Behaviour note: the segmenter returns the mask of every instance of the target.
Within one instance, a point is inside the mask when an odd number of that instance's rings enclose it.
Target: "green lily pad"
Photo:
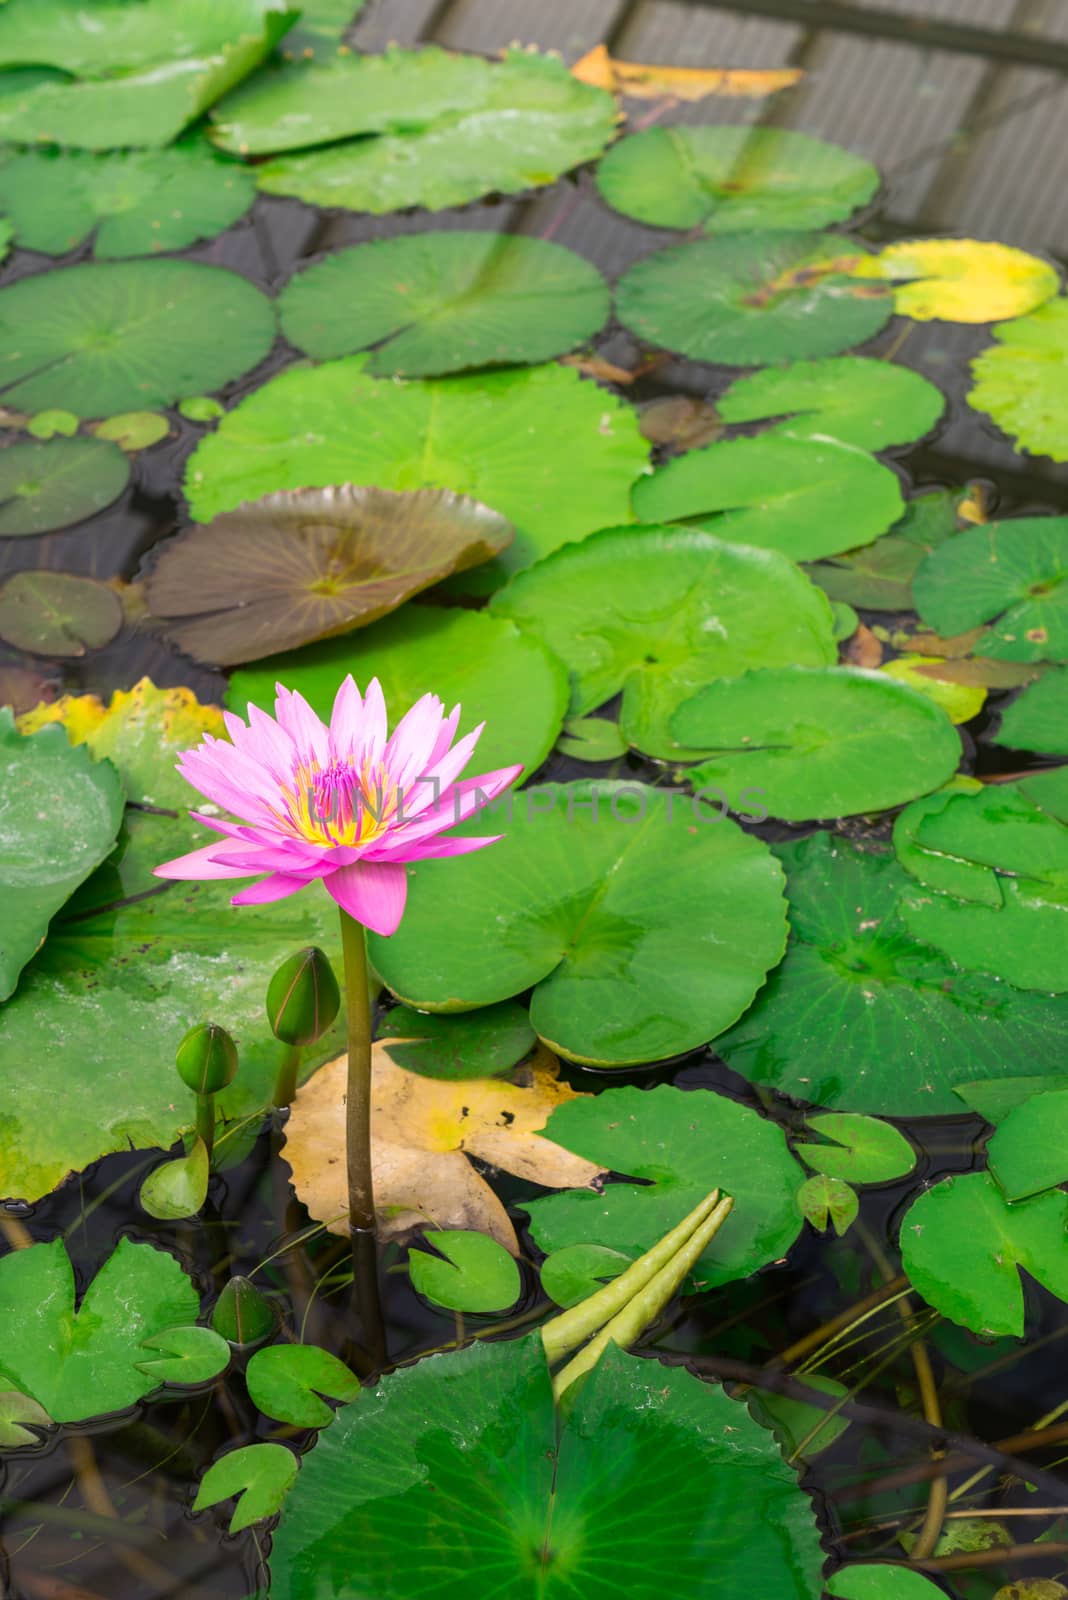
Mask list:
[[[1053,1074],[1039,1076],[1016,1076],[1001,1080],[978,1080],[956,1085],[954,1091],[967,1107],[988,1122],[995,1126],[1005,1119],[1009,1113],[1038,1095],[1068,1090],[1068,1074]]]
[[[246,1116],[269,1104],[282,1048],[271,1032],[263,1001],[269,981],[284,953],[315,944],[341,969],[336,907],[318,885],[277,906],[232,908],[232,884],[163,884],[149,875],[153,866],[191,848],[189,822],[130,809],[118,853],[79,890],[78,917],[55,921],[44,949],[24,972],[17,992],[0,1010],[0,1056],[33,1065],[5,1086],[0,1145],[0,1195],[32,1200],[52,1190],[66,1175],[115,1150],[169,1148],[193,1123],[193,1097],[176,1093],[173,1053],[189,1027],[208,1016],[232,1033],[241,1052],[241,1072],[217,1102],[227,1117]],[[303,1077],[340,1050],[343,1030],[336,1025],[304,1054]]]
[[[833,600],[872,610],[891,611],[911,610],[913,606],[911,581],[926,556],[957,531],[956,496],[948,490],[933,490],[906,502],[904,516],[885,534],[868,546],[844,552],[828,560],[808,566],[809,575]]]
[[[234,1535],[255,1523],[276,1514],[281,1508],[301,1466],[300,1458],[284,1445],[261,1442],[229,1451],[213,1463],[201,1480],[192,1509],[197,1512],[236,1496],[239,1502],[229,1523],[229,1532]]]
[[[794,1151],[815,1172],[843,1179],[854,1184],[882,1183],[907,1175],[916,1165],[916,1153],[906,1136],[891,1124],[876,1118],[848,1113],[816,1115],[807,1119],[806,1128],[827,1142],[795,1142]]]
[[[0,398],[5,405],[34,409],[61,403],[83,416],[105,416],[126,410],[165,406],[191,390],[218,388],[247,371],[266,355],[274,340],[275,326],[272,304],[254,284],[226,269],[178,260],[90,263],[25,278],[0,290]]]
[[[194,518],[203,521],[274,490],[360,481],[387,489],[449,488],[488,504],[513,524],[517,534],[506,552],[464,583],[482,593],[560,545],[608,525],[629,520],[630,486],[645,467],[648,451],[631,408],[567,368],[555,366],[425,381],[374,380],[365,370],[365,357],[352,357],[311,369],[290,370],[270,381],[225,416],[214,433],[202,440],[189,462],[185,489]]]
[[[339,250],[291,278],[278,301],[283,331],[289,341],[319,361],[372,348],[366,370],[377,376],[439,374],[488,365],[535,363],[557,356],[596,334],[608,317],[610,294],[598,270],[571,250],[536,238],[469,231],[431,231]]]
[[[1013,1109],[1001,1120],[987,1146],[989,1168],[1007,1199],[1013,1203],[1057,1187],[1068,1180],[1068,1090],[1062,1089],[1034,1094]]]
[[[804,440],[776,434],[718,442],[669,461],[634,487],[633,500],[636,516],[645,523],[688,522],[736,543],[776,550],[798,561],[814,561],[877,539],[901,517],[904,507],[897,475],[865,452],[832,439]]]
[[[98,1272],[75,1310],[75,1274],[61,1238],[0,1257],[0,1306],[5,1334],[0,1360],[0,1375],[37,1401],[55,1422],[72,1422],[125,1409],[160,1386],[160,1376],[140,1371],[138,1363],[145,1359],[142,1341],[156,1334],[194,1321],[199,1312],[199,1295],[178,1261],[162,1250],[124,1238]]]
[[[729,1065],[752,1081],[827,1108],[901,1117],[960,1114],[953,1086],[982,1076],[992,1079],[1051,1070],[1068,1013],[1065,999],[1020,991],[985,973],[961,971],[932,946],[920,942],[904,923],[902,913],[912,882],[892,857],[870,853],[825,833],[776,849],[787,868],[791,934],[785,957],[742,1020],[715,1045]]]
[[[304,59],[310,56],[330,55],[338,50],[345,35],[364,7],[365,0],[302,0],[299,21],[286,35],[281,48],[287,59]]]
[[[149,611],[166,622],[168,638],[194,659],[227,665],[249,661],[363,627],[399,607],[409,597],[448,576],[490,560],[509,544],[513,532],[505,519],[478,502],[446,490],[421,490],[405,493],[349,485],[279,492],[193,527],[165,547],[145,587]]]
[[[210,1174],[210,1160],[204,1141],[198,1136],[188,1154],[167,1161],[152,1170],[141,1185],[138,1203],[154,1218],[168,1220],[186,1219],[198,1214],[206,1198]]]
[[[742,126],[654,127],[621,139],[598,166],[597,185],[602,196],[615,210],[652,226],[687,229],[701,226],[707,233],[732,234],[762,229],[807,230],[840,220],[871,199],[880,185],[876,167],[834,144],[784,129]]]
[[[27,144],[44,142],[95,150],[170,144],[187,125],[253,70],[296,18],[296,11],[283,11],[275,0],[228,0],[224,5],[188,0],[178,12],[170,0],[143,0],[132,6],[121,0],[96,0],[90,9],[75,0],[7,0],[0,13],[0,66],[10,67],[0,102],[0,137]]]
[[[0,166],[0,205],[14,225],[20,247],[61,256],[92,236],[94,254],[99,258],[140,256],[181,249],[230,226],[246,212],[255,197],[255,178],[246,168],[220,157],[202,139],[157,151],[123,151],[99,154],[75,150],[25,150]]]
[[[913,593],[921,618],[944,636],[954,636],[986,623],[991,624],[975,646],[976,653],[1000,660],[1028,662],[1068,661],[1068,517],[1025,517],[971,527],[945,543],[927,558],[913,579]]]
[[[850,1419],[840,1413],[832,1414],[810,1403],[755,1389],[748,1404],[756,1420],[772,1429],[791,1463],[796,1459],[807,1462],[834,1443],[850,1427]],[[847,1387],[836,1380],[806,1372],[804,1379],[805,1384],[835,1399],[848,1398]]]
[[[194,1325],[171,1328],[141,1340],[141,1349],[150,1352],[137,1365],[138,1370],[160,1383],[191,1385],[209,1382],[227,1369],[230,1362],[230,1349],[227,1341],[210,1328]]]
[[[630,1266],[633,1258],[626,1253],[596,1244],[579,1243],[554,1251],[540,1266],[541,1289],[558,1305],[567,1308],[592,1295],[607,1282],[618,1276]]]
[[[147,411],[125,412],[106,419],[93,426],[92,432],[96,438],[117,442],[125,452],[133,452],[148,448],[168,437],[171,426],[167,417],[157,412]]]
[[[597,763],[614,761],[626,755],[628,747],[618,724],[606,718],[588,717],[576,717],[566,720],[557,746],[561,753],[588,763]]]
[[[644,785],[590,782],[527,789],[513,796],[505,837],[492,848],[444,862],[422,861],[409,870],[409,898],[403,923],[391,939],[370,938],[370,956],[380,977],[398,996],[424,1010],[460,1010],[501,1000],[534,986],[530,1023],[556,1052],[592,1065],[612,1066],[659,1059],[694,1048],[731,1025],[781,954],[785,929],[780,870],[767,848],[728,820]],[[484,809],[458,831],[497,832],[500,805]]]
[[[553,748],[567,707],[568,686],[566,668],[539,640],[523,635],[513,623],[483,612],[412,605],[358,633],[327,641],[234,673],[227,700],[232,710],[243,711],[250,702],[269,708],[277,680],[302,693],[321,717],[328,719],[338,685],[349,671],[361,686],[377,675],[382,685],[391,726],[421,695],[431,689],[450,708],[458,701],[464,710],[457,734],[469,733],[480,721],[487,723],[471,762],[474,773],[520,762],[529,778]]]
[[[687,781],[700,792],[711,788],[731,797],[756,790],[770,815],[792,821],[883,811],[940,786],[954,773],[961,756],[960,739],[944,712],[927,697],[878,673],[845,668],[787,667],[746,672],[742,677],[712,683],[681,704],[669,723],[678,745],[704,752],[698,765],[686,770]]]
[[[342,1401],[353,1401],[360,1393],[360,1381],[343,1362],[326,1350],[303,1344],[276,1344],[257,1351],[251,1358],[245,1372],[250,1399],[264,1415],[298,1428],[322,1428],[333,1420],[334,1412],[320,1396],[324,1395]]]
[[[13,1390],[0,1390],[0,1446],[6,1450],[18,1448],[24,1445],[38,1445],[40,1441],[39,1433],[30,1430],[47,1428],[52,1425],[52,1420],[44,1408],[31,1398]]]
[[[36,536],[85,520],[111,504],[125,489],[129,476],[129,465],[121,450],[108,442],[76,437],[48,442],[19,442],[0,450],[0,537]]]
[[[37,440],[50,440],[58,436],[69,437],[78,432],[79,418],[69,411],[53,407],[37,413],[26,422],[26,432]]]
[[[508,1072],[531,1051],[536,1039],[526,1008],[514,1002],[507,1001],[475,1011],[457,1015],[417,1012],[400,1005],[388,1010],[378,1027],[378,1037],[396,1040],[389,1053],[398,1066],[425,1076],[448,1080],[482,1078]]]
[[[731,424],[782,418],[771,431],[801,439],[828,438],[873,451],[913,442],[931,431],[944,411],[944,399],[940,391],[918,373],[887,361],[848,356],[772,367],[736,379],[715,404],[721,420]]]
[[[346,1407],[309,1456],[285,1507],[271,1550],[272,1584],[292,1600],[345,1591],[352,1571],[378,1600],[422,1600],[441,1587],[507,1594],[510,1600],[563,1600],[580,1592],[588,1600],[657,1600],[667,1591],[702,1600],[729,1593],[776,1596],[776,1600],[817,1600],[822,1557],[811,1507],[773,1441],[740,1404],[681,1369],[641,1360],[610,1347],[561,1418],[556,1412],[539,1334],[518,1342],[479,1343],[455,1354],[435,1356],[383,1378],[374,1404]],[[775,1527],[775,1539],[753,1539],[754,1526]]]
[[[115,591],[99,581],[50,570],[17,572],[0,587],[0,640],[33,654],[77,658],[110,642],[121,629],[123,617],[122,605]]]
[[[1047,302],[1029,315],[995,325],[991,330],[995,343],[982,351],[972,364],[974,384],[967,397],[972,407],[986,414],[1012,438],[1018,449],[1064,461],[1068,460],[1068,387],[1065,380],[1065,363],[1068,356],[1068,299],[1061,297]]]
[[[990,1173],[977,1172],[949,1177],[920,1194],[903,1218],[900,1237],[904,1269],[916,1290],[945,1317],[984,1335],[1022,1335],[1024,1331],[1024,1296],[1019,1274],[1021,1268],[1059,1299],[1068,1301],[1068,1195],[1057,1192],[1010,1206]]]
[[[627,1086],[574,1100],[554,1110],[543,1132],[552,1142],[639,1182],[611,1182],[599,1194],[589,1189],[563,1191],[521,1204],[530,1214],[532,1235],[541,1249],[550,1253],[591,1239],[636,1258],[684,1218],[714,1186],[733,1198],[735,1207],[694,1269],[694,1279],[703,1287],[742,1278],[786,1254],[800,1232],[801,1220],[793,1200],[803,1174],[777,1125],[747,1107],[722,1095],[661,1085],[646,1092]]]
[[[826,599],[782,554],[729,543],[697,528],[612,528],[560,551],[512,581],[493,599],[492,612],[512,618],[544,639],[572,673],[572,711],[582,716],[623,691],[620,728],[627,742],[654,756],[684,755],[670,730],[670,717],[678,705],[715,677],[734,677],[754,666],[831,665],[836,658],[831,611]]]
[[[121,823],[125,797],[118,775],[110,762],[92,762],[84,750],[74,750],[60,730],[47,729],[28,737],[17,732],[10,711],[3,709],[0,713],[0,887],[4,907],[3,932],[0,938],[0,1001],[13,993],[21,971],[44,941],[51,920],[112,849]]]
[[[412,1283],[416,1290],[435,1305],[451,1310],[472,1314],[502,1312],[514,1306],[521,1294],[521,1277],[515,1259],[498,1241],[480,1232],[467,1230],[429,1231],[423,1237],[439,1254],[433,1255],[424,1250],[413,1248],[409,1251],[408,1262]]]
[[[826,1581],[827,1593],[839,1600],[936,1600],[945,1593],[939,1586],[915,1570],[890,1563],[879,1562],[850,1564],[838,1570]]]
[[[220,147],[246,155],[290,151],[257,167],[257,183],[265,192],[292,195],[309,203],[381,214],[412,206],[440,209],[467,203],[489,193],[514,193],[550,183],[565,171],[600,155],[616,130],[615,98],[574,78],[558,57],[512,48],[496,61],[429,48],[415,51],[392,49],[380,56],[337,56],[324,63],[296,64],[252,81],[217,109],[212,137]]]
[[[994,743],[1020,750],[1030,750],[1052,755],[1068,755],[1068,669],[1048,673],[1021,693],[1004,711]]]
[[[859,1199],[854,1189],[840,1178],[818,1173],[803,1182],[797,1192],[796,1203],[803,1217],[818,1231],[826,1232],[832,1228],[839,1238],[846,1233],[859,1214]]]
[[[850,276],[851,265],[862,247],[837,235],[775,231],[750,233],[674,246],[636,263],[623,277],[617,289],[617,314],[624,325],[639,338],[699,360],[729,366],[751,366],[834,355],[867,340],[880,331],[892,314],[892,296],[880,286]]]
[[[999,908],[1003,905],[1003,897],[995,871],[979,863],[952,856],[921,843],[918,837],[920,827],[926,818],[943,811],[955,794],[979,792],[979,781],[959,775],[940,790],[918,799],[908,806],[894,822],[893,842],[898,861],[919,882],[939,892]]]

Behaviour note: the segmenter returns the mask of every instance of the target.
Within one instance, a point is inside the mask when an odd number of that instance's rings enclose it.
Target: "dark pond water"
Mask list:
[[[785,52],[824,80],[827,95],[778,100],[772,120],[837,139],[890,168],[892,205],[875,207],[861,231],[871,240],[961,229],[1055,253],[1068,241],[1065,214],[1042,197],[1068,121],[1059,75],[1068,63],[1063,7],[974,1],[848,7],[769,0],[747,7],[573,0],[569,5],[397,4],[382,0],[356,38],[377,49],[390,37],[435,37],[468,48],[494,48],[514,35],[575,55],[603,36],[621,53],[696,64],[779,65]],[[0,1461],[0,1595],[6,1600],[245,1600],[264,1580],[264,1538],[226,1535],[224,1511],[192,1518],[192,1487],[221,1446],[281,1434],[247,1399],[238,1370],[218,1385],[145,1406],[122,1423],[61,1431],[40,1448]],[[0,1215],[40,1239],[65,1236],[83,1288],[121,1236],[156,1240],[179,1256],[209,1299],[233,1273],[255,1273],[289,1328],[335,1352],[350,1352],[349,1258],[341,1241],[313,1230],[271,1158],[278,1132],[267,1127],[213,1182],[207,1214],[195,1223],[151,1224],[135,1203],[139,1182],[156,1157],[133,1153],[103,1160],[39,1205]],[[860,1229],[832,1245],[808,1232],[786,1262],[712,1294],[691,1297],[647,1339],[648,1349],[759,1367],[872,1291],[872,1252],[897,1272],[892,1242],[903,1207],[918,1181],[972,1168],[983,1124],[965,1117],[911,1126],[922,1164],[907,1182],[864,1192]],[[187,256],[234,268],[272,292],[301,264],[357,240],[457,223],[556,236],[614,275],[666,237],[610,215],[581,179],[530,199],[467,208],[463,213],[378,219],[314,213],[299,204],[261,198],[250,218]],[[895,358],[927,374],[950,396],[951,417],[936,439],[898,459],[909,488],[980,481],[999,511],[1068,510],[1068,471],[1016,455],[963,404],[968,360],[985,335],[938,324],[913,326]],[[987,1345],[945,1323],[930,1329],[950,1426],[989,1441],[1020,1433],[1061,1399],[1068,1320],[1063,1306],[1029,1283],[1028,1340]],[[134,582],[150,567],[154,549],[182,524],[179,477],[202,430],[173,414],[171,438],[138,456],[127,495],[87,524],[38,539],[0,540],[0,578],[35,567]],[[903,1515],[923,1506],[924,1486],[880,1482],[897,1469],[925,1466],[925,1448],[886,1425],[851,1430],[808,1471],[830,1551],[897,1555],[895,1530]],[[204,700],[220,699],[226,677],[182,658],[149,634],[127,627],[111,645],[70,661],[27,657],[0,645],[0,685],[25,703],[73,689],[106,695],[147,673],[160,686],[187,684]],[[835,1372],[891,1412],[912,1394],[909,1331],[892,1304],[874,1315]],[[463,1338],[471,1331],[416,1297],[396,1248],[385,1249],[379,1266],[391,1361],[403,1361]],[[758,1094],[707,1051],[673,1064],[613,1075],[612,1083],[707,1085],[758,1105]],[[637,403],[680,392],[702,398],[726,385],[726,372],[668,359],[626,392]],[[969,759],[984,777],[1019,766],[1019,758],[983,742],[982,723]],[[228,406],[296,357],[281,344],[263,366],[222,396]],[[0,274],[3,284],[53,267],[53,259],[16,250]],[[628,334],[609,328],[597,346],[604,358],[627,367],[638,354]],[[541,1313],[536,1274],[526,1267],[525,1298],[499,1336]],[[1053,1503],[1017,1482],[996,1498],[1001,1511]],[[998,1584],[979,1567],[956,1584],[961,1596],[991,1596]],[[959,1506],[983,1510],[1001,1479],[991,1472]],[[1019,1570],[1031,1575],[1064,1576],[1066,1557],[1054,1553]],[[606,774],[554,756],[545,777]],[[538,1191],[502,1178],[499,1188],[511,1206]],[[951,30],[934,52],[916,21]],[[619,769],[657,781],[655,768],[630,758]],[[599,1087],[602,1080],[577,1068],[568,1072],[576,1087]],[[1000,48],[983,30],[1019,35],[1025,44]],[[1054,1509],[1019,1538],[1060,1525]],[[859,32],[837,14],[852,9],[865,16]],[[1049,46],[1041,62],[1026,53],[1037,38]],[[1050,131],[1036,134],[1036,114],[1045,104]],[[880,354],[899,336],[892,327],[875,345]],[[771,825],[755,830],[772,839],[790,831]],[[1056,1472],[1056,1448],[1043,1459]]]

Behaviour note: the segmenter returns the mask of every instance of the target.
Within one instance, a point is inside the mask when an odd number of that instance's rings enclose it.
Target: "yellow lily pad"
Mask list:
[[[967,722],[978,714],[986,701],[986,689],[980,686],[961,683],[939,675],[948,663],[937,657],[907,654],[885,664],[881,669],[884,674],[925,694],[944,710],[952,722],[958,724]]]
[[[983,323],[1021,316],[1057,294],[1060,283],[1056,269],[1043,258],[1000,243],[967,239],[929,239],[896,242],[874,255],[858,258],[852,269],[853,275],[895,282],[894,302],[897,313],[919,320],[942,320],[965,323]]]

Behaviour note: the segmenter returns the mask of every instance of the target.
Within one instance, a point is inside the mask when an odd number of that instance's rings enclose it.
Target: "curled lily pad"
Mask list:
[[[432,1357],[384,1377],[370,1405],[362,1399],[343,1409],[306,1461],[283,1511],[270,1556],[274,1586],[290,1600],[344,1592],[354,1570],[367,1592],[394,1600],[429,1600],[436,1591],[496,1593],[512,1600],[567,1600],[579,1592],[588,1600],[656,1600],[666,1592],[703,1600],[730,1594],[816,1600],[821,1557],[812,1510],[771,1436],[717,1386],[703,1384],[685,1371],[626,1355],[611,1344],[562,1416],[557,1411],[539,1334],[520,1341],[476,1344],[456,1353]],[[757,1540],[752,1530],[773,1527],[774,1539]]]
[[[921,619],[949,637],[989,623],[975,645],[976,653],[1002,660],[1028,662],[1068,660],[1068,586],[1063,579],[1068,567],[1068,517],[1027,517],[973,526],[949,540],[929,555],[913,578],[913,591]]]
[[[953,1085],[983,1077],[992,1079],[1055,1071],[1057,1042],[1068,1020],[1068,999],[1017,990],[987,973],[963,971],[909,929],[902,914],[913,882],[891,856],[865,851],[824,833],[775,849],[787,866],[791,932],[786,954],[747,1013],[715,1046],[731,1067],[753,1081],[827,1108],[895,1116],[952,1115],[960,1111]]]
[[[511,528],[504,518],[480,503],[447,490],[419,490],[408,493],[348,485],[271,494],[189,530],[164,549],[145,591],[151,612],[167,622],[169,637],[193,658],[226,664],[249,661],[368,624],[398,607],[405,599],[447,576],[493,558],[510,542]]]
[[[702,361],[731,366],[745,366],[833,355],[872,337],[885,325],[893,308],[888,290],[854,275],[858,247],[837,235],[779,231],[744,234],[678,245],[639,262],[625,274],[617,290],[617,313],[627,328],[641,339]]]
[[[954,322],[981,323],[1027,314],[1057,293],[1060,281],[1056,268],[1042,258],[1000,243],[967,239],[924,239],[895,242],[859,262],[855,269],[858,276],[876,278],[897,285],[894,290],[895,311],[918,320],[940,319]]]
[[[1064,372],[1068,359],[1068,298],[1061,297],[1047,302],[1031,314],[999,324],[991,330],[995,343],[980,353],[971,366],[974,385],[968,395],[969,404],[988,415],[1023,450],[1059,461],[1068,460],[1068,388]]]
[[[0,587],[0,639],[30,653],[66,657],[83,656],[87,650],[102,647],[118,634],[123,618],[122,605],[115,591],[99,581],[48,570],[17,572]]]
[[[912,442],[932,430],[944,408],[942,392],[918,373],[885,360],[846,356],[774,366],[736,379],[715,404],[721,420],[733,424],[777,418],[774,431],[798,438],[830,438],[872,451]]]
[[[742,126],[700,127],[655,127],[620,140],[600,164],[597,177],[599,192],[616,210],[653,226],[688,229],[701,226],[710,234],[739,233],[758,229],[807,230],[840,220],[871,199],[880,184],[877,170],[868,162],[833,144],[786,129]]]
[[[411,867],[408,907],[400,930],[388,940],[371,937],[371,960],[385,983],[400,997],[424,1010],[464,1010],[514,995],[534,985],[530,1022],[557,1053],[594,1065],[613,1066],[675,1055],[711,1038],[734,1021],[781,955],[784,927],[779,868],[764,845],[730,821],[643,785],[595,782],[532,787],[515,794],[505,835],[494,848],[449,861],[446,875],[430,860]],[[483,833],[493,811],[478,813]]]
[[[219,387],[254,366],[269,350],[275,334],[274,311],[268,298],[249,281],[225,269],[179,260],[87,263],[25,278],[0,290],[0,403],[30,410],[60,404],[85,417],[101,417],[128,410],[167,405],[185,393]]]
[[[170,144],[184,127],[256,67],[295,19],[295,13],[281,10],[275,0],[228,0],[225,6],[194,0],[178,9],[168,0],[143,0],[132,6],[121,0],[96,0],[91,8],[75,0],[8,0],[0,12],[0,66],[14,67],[0,102],[0,137],[24,143],[46,142],[95,150]]]
[[[711,787],[731,797],[756,791],[769,814],[792,821],[884,810],[938,787],[955,772],[961,753],[960,741],[945,713],[927,697],[878,673],[843,668],[791,667],[759,671],[711,684],[680,705],[669,725],[680,746],[706,751],[697,766],[686,770],[689,783],[702,791]]]
[[[0,537],[22,537],[42,534],[86,519],[113,502],[121,494],[129,479],[129,466],[121,450],[106,442],[81,437],[43,442],[19,442],[0,450]]]
[[[158,151],[127,150],[100,154],[68,149],[24,150],[0,165],[0,207],[12,221],[20,247],[61,256],[91,236],[94,254],[99,258],[138,256],[179,249],[224,230],[245,213],[256,194],[253,175],[238,164],[222,158],[201,140]]]
[[[125,797],[119,777],[109,761],[92,762],[85,751],[74,750],[58,729],[44,729],[27,738],[17,732],[9,710],[0,711],[0,886],[4,909],[0,948],[0,1000],[9,998],[23,968],[44,941],[51,919],[112,849],[120,827]]]
[[[514,193],[551,182],[563,172],[599,155],[615,132],[617,113],[613,97],[575,79],[557,57],[511,48],[497,62],[431,48],[415,51],[393,49],[381,56],[335,57],[324,63],[297,64],[251,82],[219,108],[213,138],[222,148],[252,154],[291,150],[257,167],[257,183],[265,192],[293,195],[310,203],[381,213],[417,205],[435,209],[463,204],[489,193]]]
[[[635,486],[633,501],[638,518],[651,522],[689,521],[731,541],[779,551],[797,561],[813,561],[871,542],[890,528],[905,510],[896,474],[864,451],[831,438],[801,439],[775,434],[722,441],[672,460]]]
[[[836,658],[830,608],[825,598],[789,560],[776,552],[727,543],[697,528],[613,528],[559,551],[527,573],[517,575],[495,598],[492,609],[542,637],[572,673],[572,710],[582,715],[623,692],[620,727],[627,742],[654,756],[684,755],[669,726],[678,704],[714,678],[733,677],[755,666],[831,665]]]
[[[375,374],[435,374],[479,366],[537,362],[556,356],[598,332],[609,313],[609,290],[597,270],[576,253],[541,239],[471,231],[433,231],[367,244],[330,255],[294,277],[280,296],[280,313],[285,337],[319,361],[373,347],[366,370]]]
[[[485,502],[514,524],[517,536],[503,555],[463,582],[483,593],[557,546],[629,517],[630,486],[646,464],[648,451],[631,408],[567,368],[555,366],[410,382],[370,377],[364,357],[351,357],[314,368],[290,370],[271,380],[223,417],[217,430],[199,444],[188,465],[186,491],[194,518],[201,521],[274,490],[352,482],[372,483],[387,489],[449,488]]]

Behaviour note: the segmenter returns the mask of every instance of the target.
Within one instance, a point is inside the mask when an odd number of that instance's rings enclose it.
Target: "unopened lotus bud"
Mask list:
[[[248,1278],[234,1275],[225,1286],[213,1310],[211,1319],[213,1329],[232,1344],[247,1345],[258,1343],[272,1333],[275,1327],[275,1314],[269,1302]]]
[[[341,1006],[339,986],[328,959],[320,948],[308,947],[296,953],[282,964],[271,979],[267,993],[267,1012],[274,1034],[287,1045],[300,1048],[315,1043],[333,1023]]]
[[[183,1039],[176,1052],[176,1068],[184,1083],[198,1095],[210,1095],[221,1091],[232,1081],[238,1070],[238,1054],[233,1040],[226,1030],[214,1023],[202,1023],[191,1029]]]

